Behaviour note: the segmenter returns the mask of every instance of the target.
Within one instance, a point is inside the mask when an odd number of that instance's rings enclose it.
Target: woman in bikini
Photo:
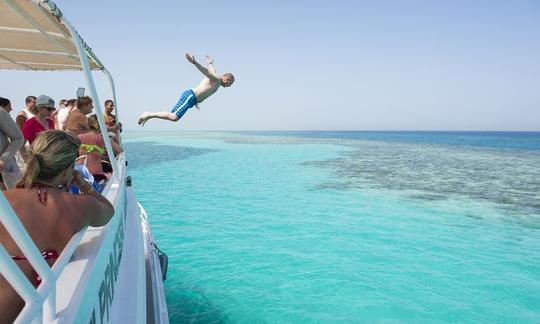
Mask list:
[[[103,226],[114,216],[114,208],[107,199],[93,189],[89,184],[85,182],[81,175],[73,170],[80,145],[80,139],[66,132],[55,130],[51,130],[40,133],[32,144],[26,170],[16,189],[3,192],[20,220],[47,262],[52,265],[74,234],[87,226]],[[12,322],[24,306],[24,302],[4,278],[0,275],[0,322]],[[37,287],[40,282],[36,273],[4,227],[0,223],[0,243],[12,257],[30,281]],[[69,187],[70,183],[75,184],[83,195],[72,195],[64,189]]]
[[[89,171],[95,176],[100,176],[104,174],[102,165],[102,161],[106,152],[103,136],[101,133],[99,124],[96,115],[93,115],[88,118],[88,123],[90,131],[79,135],[81,142],[79,153],[80,157],[86,156],[86,165]],[[111,145],[115,156],[121,153],[123,150],[115,141],[111,141]]]

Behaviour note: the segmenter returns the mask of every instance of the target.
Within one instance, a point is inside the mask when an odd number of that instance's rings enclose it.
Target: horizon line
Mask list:
[[[367,130],[355,129],[308,129],[296,130],[292,129],[288,130],[266,129],[262,130],[252,130],[246,129],[242,130],[212,129],[184,130],[186,129],[136,129],[128,128],[123,131],[139,131],[143,132],[164,131],[194,132],[440,132],[463,133],[463,132],[472,133],[540,133],[540,130],[454,130],[448,129],[448,130],[404,129],[371,129]]]

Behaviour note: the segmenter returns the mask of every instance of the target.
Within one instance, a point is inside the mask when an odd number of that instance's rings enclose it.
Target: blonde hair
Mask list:
[[[101,131],[100,130],[100,126],[97,117],[97,115],[93,114],[88,118],[88,122],[89,128],[97,132]]]
[[[36,180],[49,180],[55,177],[70,166],[74,165],[75,161],[77,157],[80,145],[80,141],[78,137],[63,131],[57,130],[49,130],[43,132],[38,135],[32,144],[30,150],[30,156],[27,163],[26,171],[17,184],[17,188],[31,188]]]

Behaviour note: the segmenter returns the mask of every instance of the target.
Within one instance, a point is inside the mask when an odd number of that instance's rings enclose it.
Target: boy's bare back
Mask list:
[[[213,81],[211,80],[207,77],[201,80],[201,81],[193,90],[195,94],[197,99],[197,103],[201,103],[202,102],[213,94],[218,90],[221,85],[221,81]]]

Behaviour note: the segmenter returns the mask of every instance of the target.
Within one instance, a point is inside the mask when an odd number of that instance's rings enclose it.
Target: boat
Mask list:
[[[114,173],[102,193],[115,206],[115,214],[108,224],[100,228],[89,227],[74,235],[52,267],[48,266],[3,194],[0,194],[0,220],[43,281],[37,288],[31,284],[8,254],[4,247],[0,245],[0,273],[15,289],[26,303],[14,323],[168,323],[168,314],[163,281],[166,274],[167,262],[166,255],[159,250],[152,235],[145,210],[138,201],[132,188],[126,156],[122,153],[116,159],[113,154],[108,154]],[[104,73],[109,81],[117,118],[119,121],[119,105],[112,76],[55,3],[47,0],[0,0],[0,69],[32,71],[82,71],[102,130],[106,130],[101,104],[92,75],[93,70]],[[109,136],[104,136],[107,152],[113,152]]]

